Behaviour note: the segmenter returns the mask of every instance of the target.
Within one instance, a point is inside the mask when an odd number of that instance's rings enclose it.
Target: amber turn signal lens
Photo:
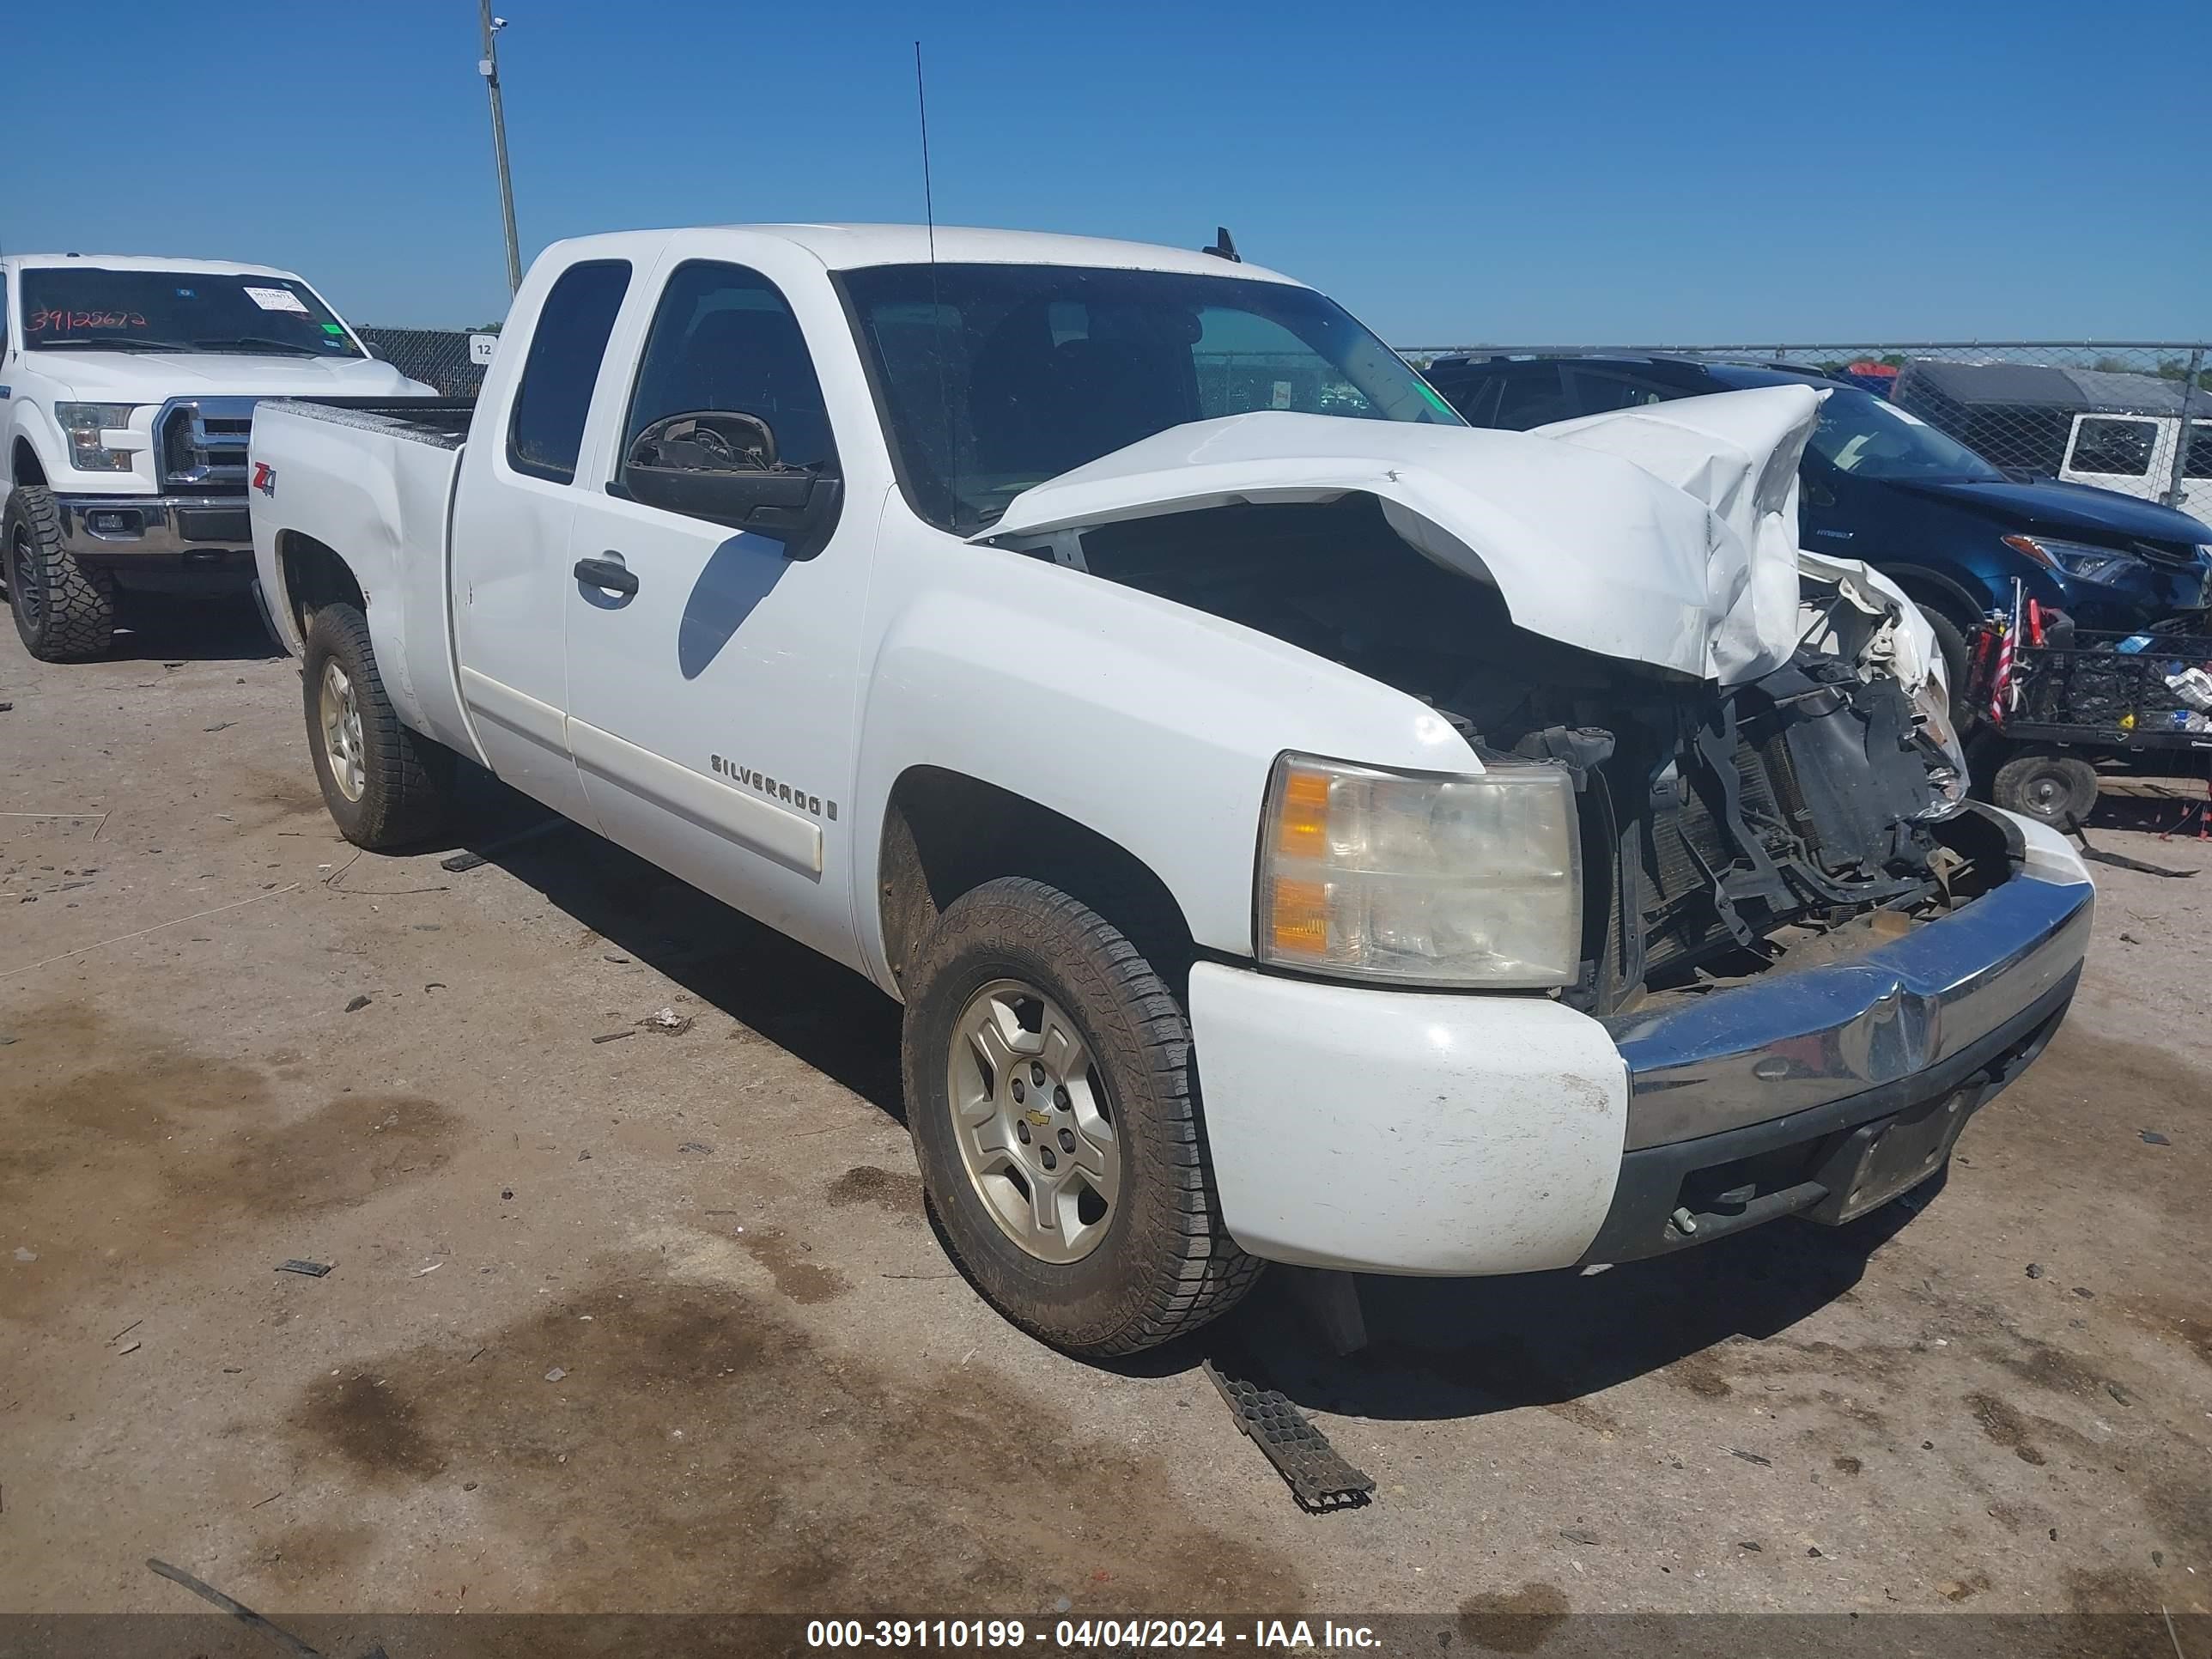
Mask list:
[[[1270,916],[1272,942],[1277,957],[1324,958],[1328,951],[1328,888],[1324,883],[1278,877],[1273,880]]]
[[[1285,775],[1280,796],[1277,830],[1277,851],[1291,857],[1320,857],[1328,845],[1330,777],[1318,771],[1291,769]]]

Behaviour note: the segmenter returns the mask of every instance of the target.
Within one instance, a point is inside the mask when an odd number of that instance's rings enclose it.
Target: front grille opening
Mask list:
[[[161,476],[164,486],[209,495],[245,495],[246,482],[246,456],[252,422],[249,399],[247,407],[214,412],[196,403],[179,404],[162,419],[158,435]]]

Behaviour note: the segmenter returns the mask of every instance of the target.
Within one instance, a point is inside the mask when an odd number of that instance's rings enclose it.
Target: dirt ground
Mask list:
[[[269,1610],[1396,1610],[1553,1619],[1571,1610],[2212,1610],[2212,843],[2152,833],[2180,809],[2141,808],[2097,841],[2197,879],[2102,870],[2096,949],[2070,1022],[2041,1062],[1971,1126],[1944,1190],[1848,1236],[1786,1223],[1686,1255],[1589,1276],[1369,1285],[1372,1349],[1327,1359],[1278,1284],[1239,1317],[1282,1385],[1380,1486],[1371,1508],[1310,1518],[1237,1433],[1188,1345],[1118,1370],[1073,1364],[1007,1328],[954,1275],[925,1219],[896,1095],[896,1011],[872,988],[580,831],[526,839],[465,874],[423,857],[358,856],[331,831],[307,763],[297,675],[240,613],[194,616],[89,666],[39,665],[1,629],[0,985],[0,1611],[173,1610],[190,1600],[142,1565],[158,1554]],[[536,814],[487,783],[457,845],[488,846]],[[691,1019],[680,1036],[639,1026],[664,1006]],[[275,1270],[291,1257],[335,1264],[320,1279]]]

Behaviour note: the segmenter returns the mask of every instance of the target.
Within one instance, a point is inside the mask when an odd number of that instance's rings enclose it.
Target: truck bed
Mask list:
[[[270,410],[308,408],[325,412],[322,417],[386,433],[414,441],[432,443],[445,448],[459,448],[465,438],[475,405],[473,397],[401,399],[340,396],[329,398],[264,399],[261,406]]]
[[[476,753],[460,703],[447,629],[448,522],[472,404],[467,399],[334,398],[264,400],[256,406],[248,452],[252,484],[248,495],[258,574],[274,626],[295,655],[302,649],[302,611],[290,588],[295,561],[325,550],[342,555],[360,589],[385,688],[404,721],[465,754]]]

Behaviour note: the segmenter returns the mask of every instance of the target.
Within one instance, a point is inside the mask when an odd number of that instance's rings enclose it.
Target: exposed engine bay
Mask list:
[[[1431,562],[1401,540],[1373,495],[1349,495],[1332,502],[1222,507],[1096,526],[1082,532],[1079,559],[1091,573],[1251,627],[1419,697],[1459,728],[1480,753],[1551,761],[1570,769],[1577,781],[1584,879],[1583,975],[1565,1000],[1600,1014],[1877,943],[2004,878],[2007,854],[2002,831],[1980,815],[1948,816],[1963,786],[1948,752],[1894,673],[1895,622],[1849,586],[1806,578],[1803,639],[1789,660],[1751,682],[1727,687],[1566,646],[1515,625],[1497,589]]]

